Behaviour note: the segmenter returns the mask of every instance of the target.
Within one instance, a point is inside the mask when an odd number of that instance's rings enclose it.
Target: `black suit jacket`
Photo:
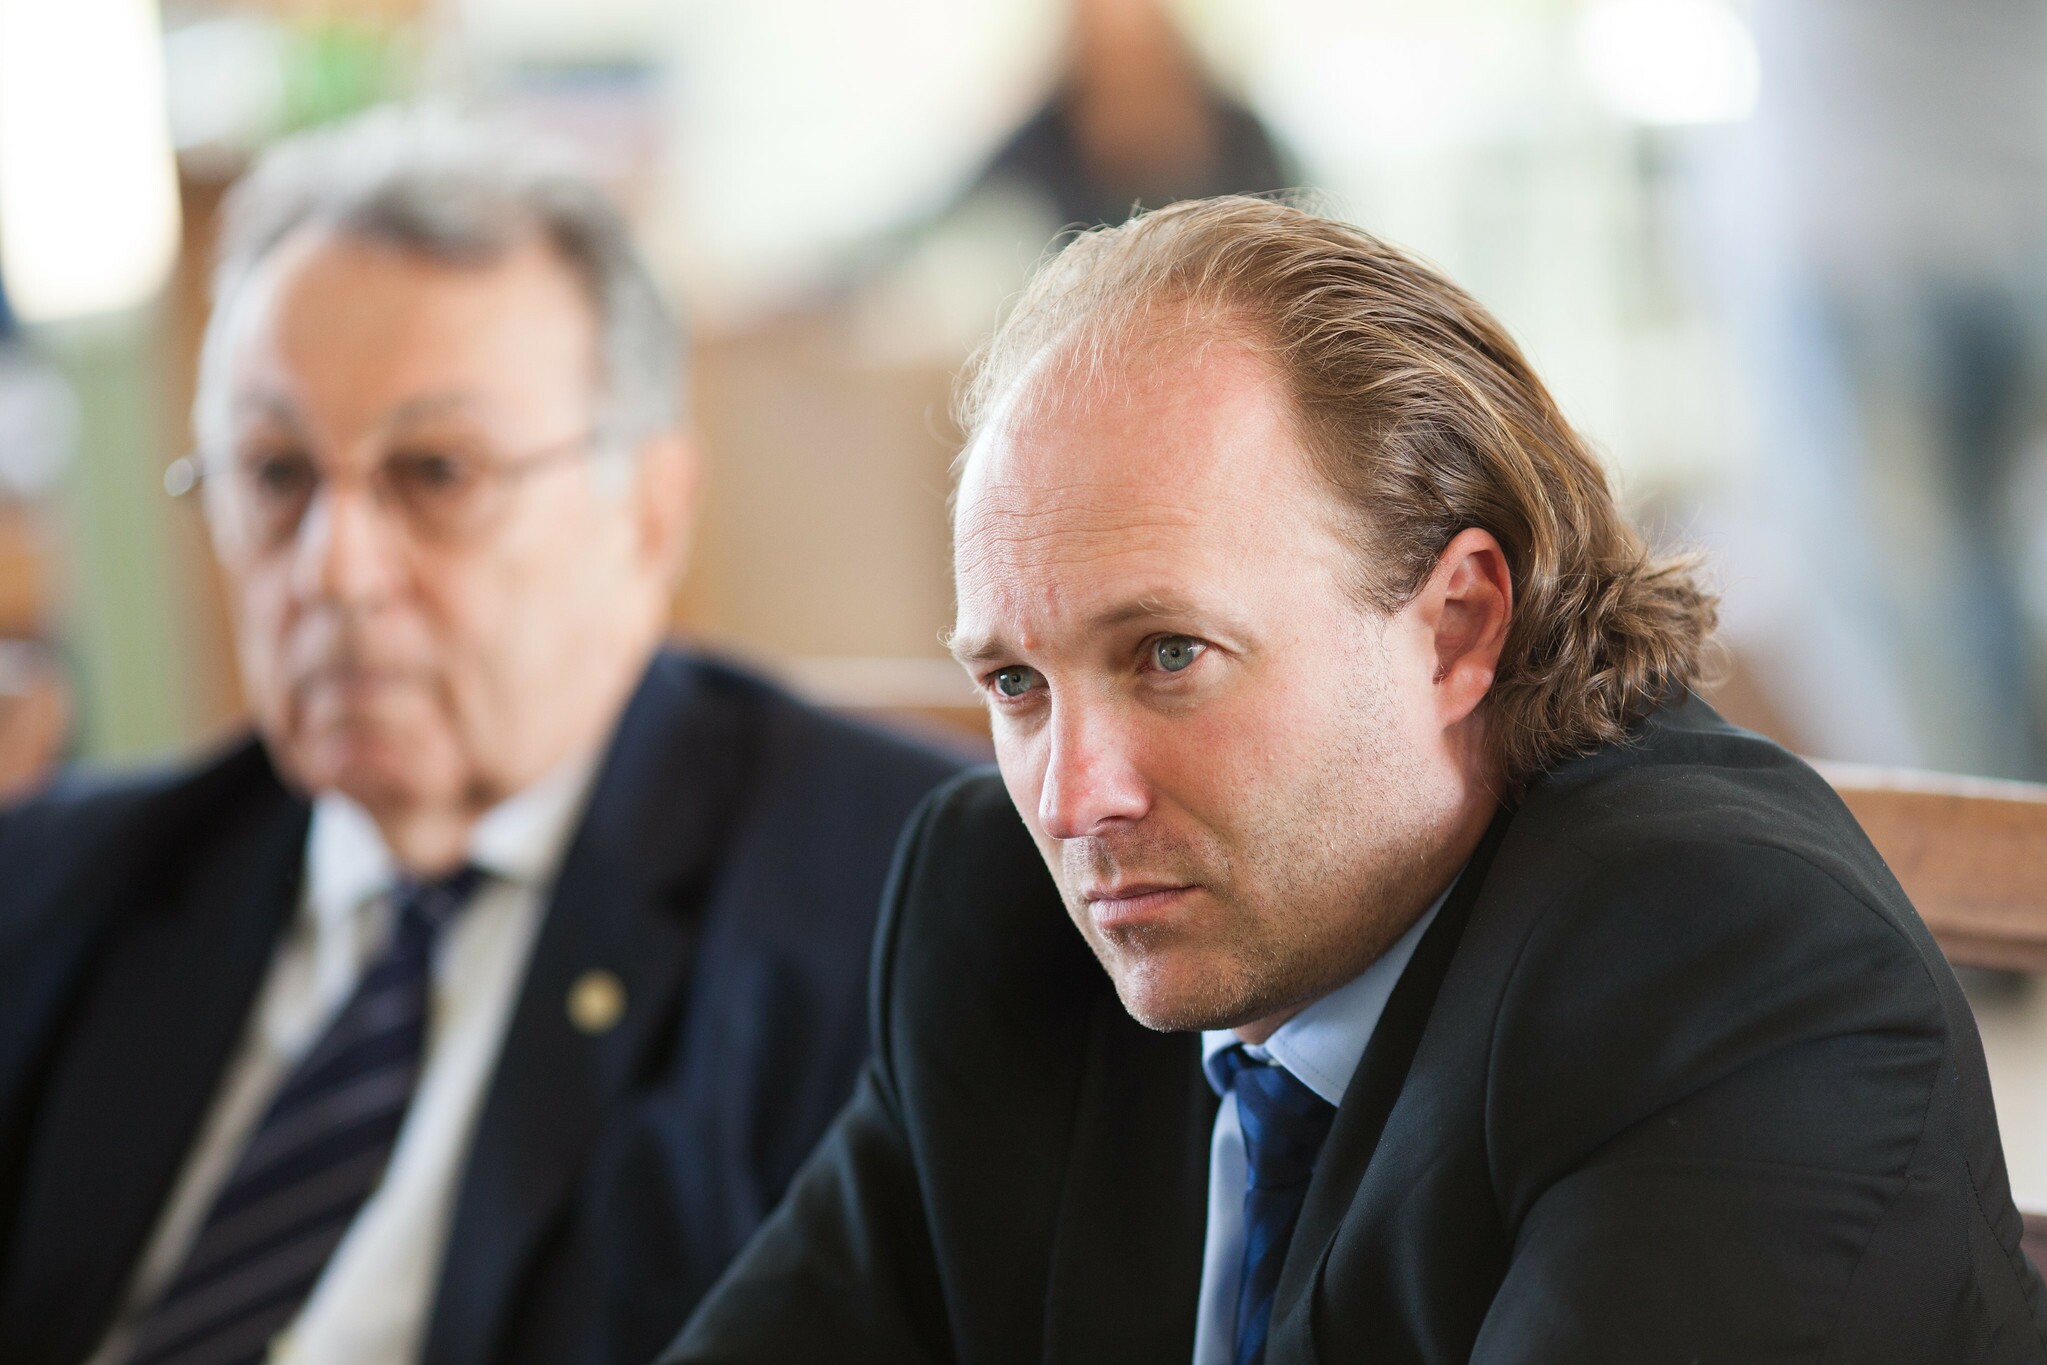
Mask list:
[[[851,1090],[864,1049],[864,977],[875,910],[899,826],[921,796],[958,766],[942,756],[820,714],[728,668],[667,653],[654,661],[621,720],[555,887],[484,1103],[460,1191],[424,1356],[431,1365],[538,1361],[639,1364],[655,1353],[774,1202]],[[0,1360],[12,1365],[69,1365],[96,1347],[195,1136],[295,902],[310,809],[280,785],[260,746],[249,741],[203,769],[86,793],[60,791],[0,817]],[[615,972],[628,995],[620,1025],[595,1038],[576,1031],[564,1010],[571,983],[591,968]]]
[[[2047,1359],[2047,1302],[2020,1246],[1978,1040],[1967,1006],[1927,932],[1847,811],[1809,768],[1694,702],[1651,718],[1634,743],[1563,766],[1497,819],[1398,983],[1330,1132],[1282,1271],[1267,1362],[1358,1363],[2013,1362]],[[876,1059],[820,1152],[666,1357],[667,1362],[1023,1362],[1185,1365],[1192,1348],[1213,1102],[1192,1036],[1150,1033],[1129,1018],[1068,920],[1000,785],[979,775],[936,795],[905,840],[876,952]]]

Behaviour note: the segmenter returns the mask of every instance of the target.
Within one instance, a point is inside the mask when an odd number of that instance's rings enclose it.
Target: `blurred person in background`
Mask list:
[[[982,179],[1044,200],[1059,224],[1083,227],[1122,221],[1136,206],[1159,207],[1182,199],[1274,191],[1289,185],[1277,148],[1257,117],[1215,84],[1161,0],[1074,0],[1064,71],[1049,100],[995,156]]]
[[[1731,304],[1755,359],[1761,414],[1760,497],[1730,559],[1729,632],[1801,745],[1827,756],[2023,778],[2047,777],[2047,120],[2041,90],[2047,66],[2047,8],[2031,0],[1772,0],[1752,13],[1762,68],[1759,106],[1707,179]]]
[[[853,292],[853,308],[878,310],[896,347],[916,348],[949,375],[985,334],[986,320],[1037,261],[1046,242],[1061,246],[1074,230],[1121,222],[1134,210],[1225,194],[1270,194],[1301,186],[1301,171],[1261,118],[1220,81],[1167,0],[1071,0],[1065,7],[1063,41],[1045,87],[960,190],[937,211],[879,239],[843,284]]]
[[[862,1053],[866,944],[898,825],[951,760],[812,711],[730,666],[663,647],[697,482],[679,411],[680,340],[615,208],[594,188],[507,133],[438,113],[387,109],[273,148],[229,198],[194,417],[199,446],[191,466],[225,582],[256,734],[199,763],[121,782],[69,781],[0,815],[0,1358],[17,1365],[297,1362],[640,1362],[659,1348],[768,1209],[849,1091]]]

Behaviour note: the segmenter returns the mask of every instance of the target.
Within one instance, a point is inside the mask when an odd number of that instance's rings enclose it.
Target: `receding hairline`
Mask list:
[[[957,599],[954,624],[939,637],[954,659],[970,671],[1029,657],[988,597],[966,588],[1002,557],[1003,523],[1020,515],[1007,502],[1004,475],[985,480],[990,453],[1033,423],[1099,422],[1100,405],[1140,395],[1145,405],[1194,405],[1186,427],[1198,444],[1180,446],[1216,472],[1199,497],[1167,508],[1219,526],[1242,519],[1224,489],[1239,487],[1246,468],[1269,472],[1251,476],[1286,485],[1289,502],[1272,516],[1327,532],[1334,555],[1301,557],[1295,563],[1340,564],[1351,512],[1314,458],[1287,375],[1272,359],[1273,346],[1242,312],[1171,300],[1120,315],[1104,328],[1066,330],[1031,356],[1000,393],[991,395],[980,426],[957,460],[953,525]],[[1270,635],[1274,624],[1247,615],[1208,577],[1146,571],[1074,620],[1075,636],[1098,638],[1138,623],[1195,634],[1237,649]],[[1186,488],[1152,476],[1138,448],[1126,457],[1113,442],[1102,445],[1099,465],[1085,455],[1045,483],[1025,474],[1023,498],[1040,504],[1024,518],[1073,514],[1076,504],[1124,489]],[[1350,594],[1350,606],[1377,619],[1386,615],[1361,594]],[[1245,421],[1270,422],[1257,439],[1243,439]],[[1219,403],[1220,381],[1235,392]]]
[[[1024,363],[1013,367],[1002,387],[984,394],[962,416],[967,422],[966,438],[952,464],[954,504],[976,454],[991,436],[1037,418],[1046,408],[1048,399],[1057,398],[1061,405],[1100,402],[1141,382],[1153,380],[1170,365],[1196,360],[1217,349],[1240,351],[1258,365],[1289,423],[1299,416],[1284,370],[1270,359],[1275,349],[1260,321],[1225,300],[1209,300],[1181,292],[1142,300],[1135,307],[1082,315],[1069,327],[1043,342]]]

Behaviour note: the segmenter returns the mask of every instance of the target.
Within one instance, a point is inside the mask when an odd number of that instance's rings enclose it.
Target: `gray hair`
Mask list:
[[[606,441],[625,448],[680,421],[683,338],[617,207],[559,151],[439,106],[386,106],[281,141],[266,150],[225,199],[212,283],[213,307],[203,351],[193,424],[203,443],[218,431],[224,402],[221,341],[232,302],[270,252],[302,227],[313,227],[399,246],[453,264],[487,264],[535,233],[552,247],[585,288],[597,323],[603,406],[598,428]]]

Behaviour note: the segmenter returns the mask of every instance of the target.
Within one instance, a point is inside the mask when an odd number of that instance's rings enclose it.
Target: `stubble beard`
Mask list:
[[[1213,1027],[1208,1021],[1237,1012],[1258,983],[1283,971],[1285,966],[1262,936],[1236,888],[1228,846],[1204,830],[1187,839],[1174,839],[1149,829],[1113,840],[1093,839],[1070,842],[1063,850],[1065,867],[1059,879],[1070,915],[1110,977],[1126,1010],[1142,1024],[1161,1032]],[[1077,886],[1115,881],[1119,874],[1142,880],[1196,886],[1205,903],[1195,908],[1198,923],[1101,928],[1095,925]],[[1195,953],[1216,969],[1189,971],[1182,958]]]
[[[1159,1032],[1236,1028],[1311,1002],[1353,978],[1377,960],[1426,907],[1446,821],[1428,794],[1421,757],[1401,746],[1383,695],[1367,696],[1337,732],[1350,742],[1321,749],[1317,758],[1254,805],[1236,807],[1231,829],[1198,828],[1187,834],[1140,827],[1120,836],[1068,841],[1061,849],[1060,885],[1072,918],[1111,978],[1128,1013]],[[1076,888],[1115,880],[1118,873],[1132,880],[1199,885],[1204,899],[1191,922],[1099,930]]]

